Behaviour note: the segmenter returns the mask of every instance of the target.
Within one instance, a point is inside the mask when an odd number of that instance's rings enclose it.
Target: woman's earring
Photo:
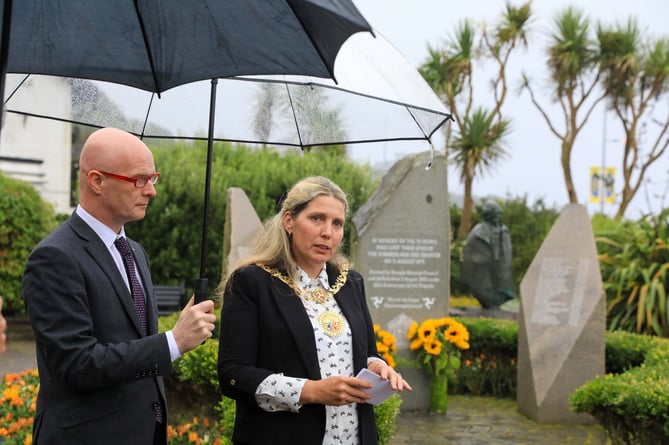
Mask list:
[[[293,239],[292,238],[292,232],[288,231],[290,232],[287,232],[289,240]]]

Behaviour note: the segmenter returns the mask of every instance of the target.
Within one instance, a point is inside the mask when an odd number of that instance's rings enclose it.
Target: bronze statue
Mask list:
[[[501,221],[501,208],[497,203],[490,201],[485,203],[481,211],[483,221],[475,226],[468,236],[464,249],[463,261],[461,271],[461,279],[466,290],[469,290],[485,309],[496,309],[515,296],[513,289],[514,284],[512,274],[512,249],[510,236],[507,228]]]

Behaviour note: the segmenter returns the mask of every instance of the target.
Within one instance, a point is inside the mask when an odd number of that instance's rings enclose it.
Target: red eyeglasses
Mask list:
[[[146,184],[150,182],[153,185],[157,184],[160,177],[160,173],[154,173],[147,176],[141,176],[134,178],[129,177],[108,172],[97,170],[100,173],[106,176],[122,181],[128,182],[133,184],[137,188],[142,188],[146,186]]]

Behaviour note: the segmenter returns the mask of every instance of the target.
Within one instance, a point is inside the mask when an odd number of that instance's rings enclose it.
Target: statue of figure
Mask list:
[[[466,289],[470,291],[484,309],[497,309],[505,302],[514,298],[512,271],[512,249],[510,236],[507,228],[501,221],[501,208],[497,203],[490,201],[485,203],[482,209],[483,222],[476,225],[469,234],[465,245],[461,273],[461,279]]]

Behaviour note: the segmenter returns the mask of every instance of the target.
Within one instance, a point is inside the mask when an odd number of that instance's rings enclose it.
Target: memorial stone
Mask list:
[[[420,153],[407,156],[396,163],[385,175],[377,191],[353,216],[351,256],[354,268],[363,274],[368,301],[374,322],[395,335],[399,357],[414,357],[410,350],[406,332],[413,321],[420,322],[428,318],[447,317],[450,273],[449,254],[450,228],[449,205],[447,182],[447,163],[444,155],[435,155],[429,168],[430,153]],[[402,393],[403,409],[427,409],[429,404],[429,381],[420,369],[400,366],[401,372],[413,386],[414,391]]]
[[[228,264],[233,264],[248,253],[250,245],[255,235],[262,227],[262,223],[243,189],[234,187],[228,189],[228,198],[224,231],[224,261],[223,268],[224,274]]]
[[[519,412],[542,423],[590,423],[594,421],[589,414],[570,412],[568,399],[574,390],[595,377],[605,375],[605,301],[595,242],[590,220],[585,207],[578,204],[569,204],[564,208],[532,262],[520,285],[521,301],[518,347],[518,370],[517,407]]]

